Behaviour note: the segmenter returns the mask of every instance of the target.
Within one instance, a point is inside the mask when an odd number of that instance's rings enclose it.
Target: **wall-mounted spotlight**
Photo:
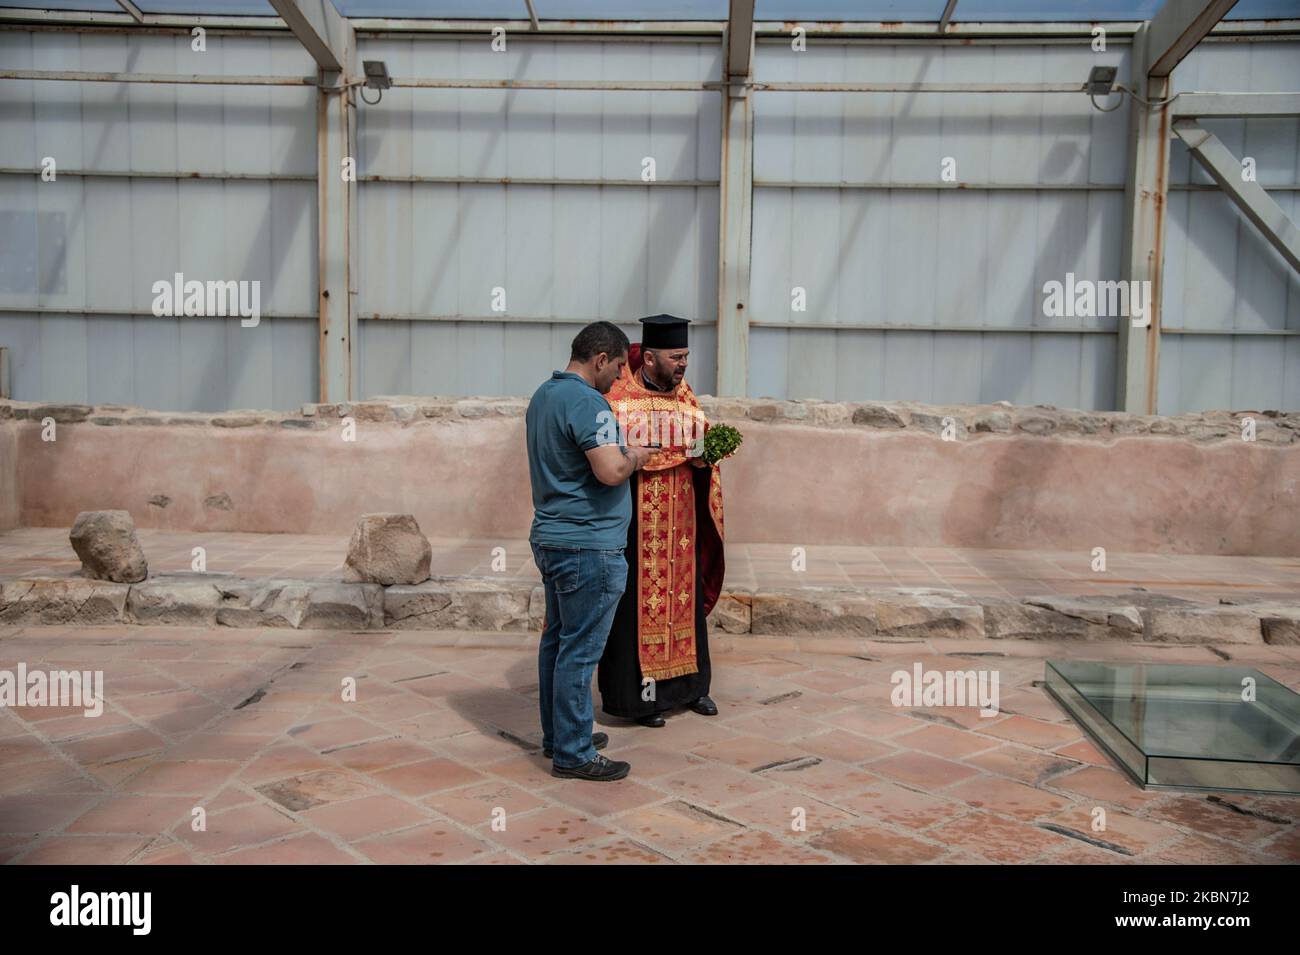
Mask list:
[[[1104,66],[1098,65],[1091,68],[1084,88],[1096,109],[1105,112],[1113,111],[1123,104],[1123,97],[1113,107],[1107,108],[1098,105],[1096,101],[1097,96],[1107,97],[1115,91],[1123,92],[1123,87],[1115,87],[1115,80],[1118,72],[1116,66]]]
[[[1172,103],[1180,94],[1175,94],[1163,100],[1153,101],[1146,100],[1134,90],[1116,82],[1117,66],[1093,66],[1082,90],[1089,95],[1094,107],[1103,112],[1113,112],[1123,104],[1124,100],[1122,95],[1114,106],[1107,108],[1097,105],[1096,97],[1117,94],[1127,94],[1147,108],[1160,108]]]
[[[366,79],[365,87],[383,90],[392,87],[392,82],[385,62],[381,61],[368,60],[363,62],[363,68]],[[1112,80],[1115,72],[1114,68],[1110,68]]]
[[[378,104],[382,98],[382,91],[392,87],[392,82],[385,61],[367,60],[362,63],[365,76],[364,87],[380,90],[379,98],[372,102],[365,98],[363,91],[361,95],[363,100],[370,105]]]
[[[1086,85],[1089,96],[1107,96],[1111,93],[1117,73],[1117,68],[1113,66],[1094,66],[1090,71]]]

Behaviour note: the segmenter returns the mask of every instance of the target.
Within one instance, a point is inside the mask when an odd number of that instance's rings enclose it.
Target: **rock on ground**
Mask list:
[[[429,579],[432,551],[430,542],[422,533],[413,515],[390,513],[363,514],[351,537],[346,560],[348,580],[387,585],[400,584],[413,585]]]
[[[78,515],[70,533],[70,541],[82,564],[82,575],[93,579],[130,583],[142,581],[147,577],[147,561],[137,537],[131,515],[125,510],[84,511]]]

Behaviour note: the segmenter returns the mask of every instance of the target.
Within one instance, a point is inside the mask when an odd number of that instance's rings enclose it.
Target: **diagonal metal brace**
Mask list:
[[[1257,182],[1243,180],[1241,162],[1216,136],[1193,120],[1179,120],[1173,123],[1173,131],[1186,145],[1192,155],[1243,213],[1279,252],[1296,272],[1300,274],[1300,229]]]

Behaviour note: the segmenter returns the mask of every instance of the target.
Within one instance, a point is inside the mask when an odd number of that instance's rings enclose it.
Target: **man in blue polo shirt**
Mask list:
[[[552,775],[606,782],[626,777],[631,767],[627,762],[612,761],[596,752],[609,742],[605,733],[593,734],[591,678],[603,651],[628,574],[624,552],[631,509],[627,480],[654,452],[624,445],[604,396],[626,364],[629,345],[626,335],[610,322],[588,324],[572,341],[570,364],[536,389],[526,412],[526,436],[534,511],[529,542],[546,591],[546,620],[539,647],[539,698],[545,755],[553,758]]]

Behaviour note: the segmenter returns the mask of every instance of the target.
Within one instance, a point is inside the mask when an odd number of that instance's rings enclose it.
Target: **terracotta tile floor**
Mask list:
[[[1123,592],[1136,587],[1216,604],[1221,596],[1295,599],[1300,592],[1300,557],[1255,557],[1108,553],[1105,573],[1091,571],[1091,551],[1039,551],[847,546],[806,546],[806,570],[791,570],[793,544],[727,544],[726,587],[742,589],[787,589],[805,586],[883,589],[902,587],[931,587],[989,596],[1074,595]],[[152,573],[190,571],[194,546],[205,547],[208,571],[260,577],[342,578],[346,537],[308,535],[176,532],[144,529],[138,532]],[[432,539],[434,574],[538,578],[526,539]],[[24,528],[0,533],[0,575],[73,575],[80,567],[63,528]],[[494,570],[494,548],[504,548],[504,569]]]
[[[820,652],[830,641],[718,636],[713,640],[715,719],[681,712],[658,730],[597,718],[612,738],[608,753],[633,762],[631,777],[613,785],[556,780],[539,752],[533,637],[502,647],[502,635],[444,632],[358,633],[125,627],[0,627],[0,668],[102,669],[107,701],[99,719],[55,708],[0,709],[0,861],[15,863],[623,863],[1300,862],[1300,798],[1142,792],[1092,747],[1037,686],[1045,656],[1095,658],[1121,651],[1164,661],[1226,664],[1211,648],[931,640],[925,643],[839,642],[843,652]],[[894,708],[889,676],[919,661],[931,668],[989,668],[999,673],[1003,711],[990,719],[970,710]],[[1300,647],[1222,647],[1233,663],[1256,666],[1294,688],[1300,685]],[[356,702],[341,700],[346,677],[356,678]]]

